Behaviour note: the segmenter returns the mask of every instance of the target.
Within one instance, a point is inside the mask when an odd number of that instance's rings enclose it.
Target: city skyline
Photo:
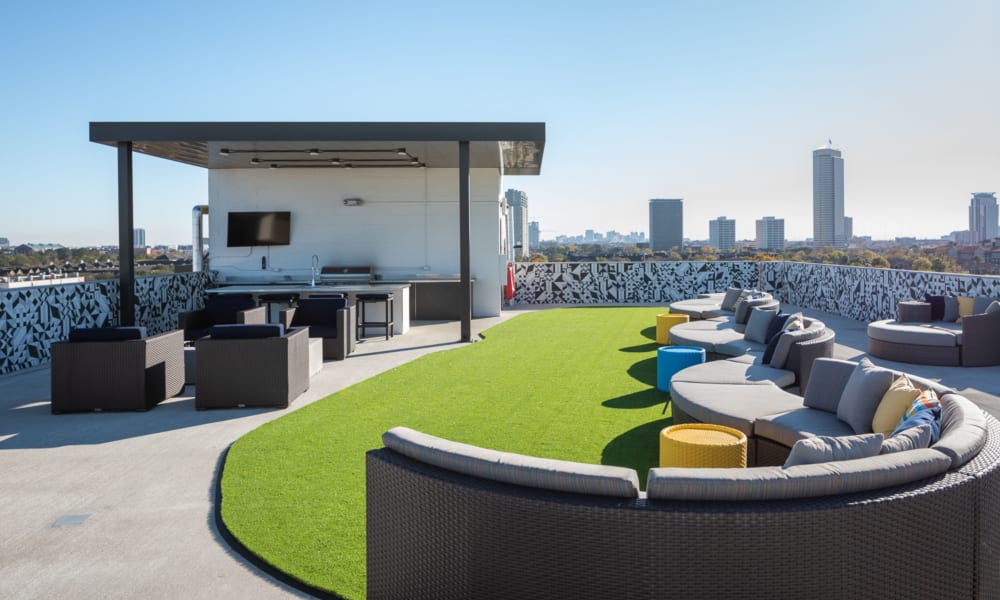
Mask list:
[[[825,6],[787,1],[706,6],[667,2],[624,8],[585,2],[566,8],[516,2],[503,12],[445,2],[435,12],[392,1],[376,6],[310,5],[309,10],[276,15],[265,2],[153,5],[106,1],[100,7],[66,4],[56,11],[28,3],[14,4],[4,19],[0,48],[10,57],[0,119],[9,141],[0,152],[6,170],[2,235],[18,243],[56,241],[74,246],[117,243],[115,152],[88,140],[89,121],[545,121],[547,128],[545,163],[540,178],[507,177],[503,183],[532,197],[531,219],[541,222],[547,237],[594,227],[625,232],[645,228],[647,198],[684,197],[685,230],[695,231],[723,211],[737,222],[737,239],[754,238],[754,222],[763,213],[783,216],[788,239],[812,238],[810,151],[831,137],[851,162],[844,193],[855,235],[886,239],[902,236],[936,238],[967,227],[969,193],[1000,191],[1000,119],[996,118],[1000,40],[992,28],[1000,19],[1000,4],[986,0],[949,4],[918,0],[848,1]],[[178,244],[190,239],[190,208],[207,199],[207,173],[200,168],[135,156],[135,221],[146,225],[149,244]],[[331,28],[346,47],[366,44],[377,34],[381,47],[333,64],[326,55],[297,52],[302,40],[329,36]],[[206,56],[235,57],[233,49],[250,46],[265,38],[273,49],[254,58],[253,69],[210,68]],[[124,30],[143,41],[143,52],[123,52],[114,37]],[[495,91],[498,81],[526,91],[523,103]],[[488,39],[508,39],[515,30],[522,42],[500,53]],[[58,148],[58,161],[39,160]]]

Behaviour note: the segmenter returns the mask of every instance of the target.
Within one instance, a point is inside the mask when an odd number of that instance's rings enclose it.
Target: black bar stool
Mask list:
[[[285,293],[259,294],[258,299],[259,303],[266,305],[266,319],[269,323],[273,322],[271,318],[271,305],[275,304],[293,306],[298,301],[300,294],[289,292]]]
[[[385,337],[387,341],[392,337],[394,321],[393,314],[394,294],[390,293],[364,293],[355,295],[357,309],[356,338],[359,341],[365,337],[365,331],[366,327],[384,327],[386,332]],[[373,321],[367,319],[365,310],[367,303],[385,302],[385,313],[384,320],[380,321]]]

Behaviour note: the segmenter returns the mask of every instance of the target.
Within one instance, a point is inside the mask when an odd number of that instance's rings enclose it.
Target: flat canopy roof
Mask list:
[[[421,122],[91,122],[90,141],[115,146],[120,142],[132,142],[133,151],[206,168],[258,168],[391,167],[459,168],[458,141],[470,142],[470,168],[502,168],[506,175],[539,175],[545,140],[545,123]]]

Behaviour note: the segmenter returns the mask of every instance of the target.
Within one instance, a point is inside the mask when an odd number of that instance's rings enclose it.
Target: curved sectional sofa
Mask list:
[[[368,598],[506,598],[510,597],[599,598],[848,598],[986,599],[1000,589],[1000,530],[990,524],[1000,505],[1000,423],[961,397],[950,395],[941,440],[933,447],[858,459],[784,468],[718,469],[650,469],[647,490],[641,492],[633,469],[541,459],[469,446],[398,427],[383,435],[384,448],[366,454]],[[928,547],[941,559],[915,574],[912,568],[925,561]]]

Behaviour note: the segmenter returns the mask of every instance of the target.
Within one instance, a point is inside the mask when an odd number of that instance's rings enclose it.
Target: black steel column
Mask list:
[[[132,142],[118,142],[118,197],[119,231],[119,272],[120,302],[119,326],[135,326],[135,278],[133,229]]]
[[[460,288],[461,300],[459,304],[461,313],[461,342],[471,342],[472,298],[472,288],[470,258],[470,240],[471,204],[470,191],[471,187],[470,176],[470,143],[466,141],[459,141],[459,209],[460,231]]]

